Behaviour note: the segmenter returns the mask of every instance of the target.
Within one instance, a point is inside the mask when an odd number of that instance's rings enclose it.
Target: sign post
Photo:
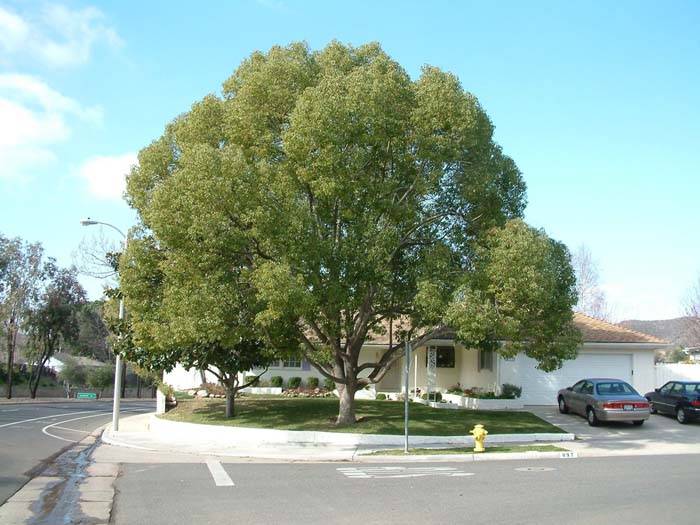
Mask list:
[[[409,410],[409,388],[410,366],[410,342],[407,341],[405,345],[405,372],[404,376],[405,380],[404,411],[404,453],[408,455],[408,432]]]

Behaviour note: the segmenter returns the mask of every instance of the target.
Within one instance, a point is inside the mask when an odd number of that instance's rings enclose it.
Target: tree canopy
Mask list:
[[[128,176],[127,199],[138,213],[141,225],[126,254],[122,281],[137,345],[158,352],[172,347],[195,348],[203,341],[229,350],[244,341],[260,341],[272,349],[297,346],[323,375],[336,381],[341,395],[338,423],[354,423],[354,391],[367,383],[378,382],[401,355],[403,344],[450,323],[463,341],[511,353],[521,347],[549,370],[573,355],[576,339],[571,326],[571,306],[575,301],[568,250],[520,222],[525,206],[525,184],[517,167],[493,139],[493,125],[474,95],[464,90],[456,76],[427,65],[415,80],[376,43],[355,47],[333,42],[319,52],[298,43],[251,54],[223,85],[222,96],[208,95],[167,126],[163,135],[139,153],[139,163]],[[396,338],[378,362],[359,363],[361,348],[368,334],[388,325]],[[406,330],[392,330],[400,319]],[[512,344],[494,345],[505,338]]]

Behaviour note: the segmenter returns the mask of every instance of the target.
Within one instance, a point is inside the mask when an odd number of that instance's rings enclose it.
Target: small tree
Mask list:
[[[78,334],[77,311],[80,306],[85,303],[85,291],[77,280],[76,270],[72,268],[67,270],[53,270],[51,280],[42,296],[38,308],[32,311],[28,320],[30,345],[29,356],[33,365],[30,376],[30,398],[35,398],[40,379],[46,363],[55,353],[63,342],[75,340]]]
[[[82,366],[76,359],[69,357],[64,360],[63,365],[59,373],[59,378],[64,381],[68,382],[69,385],[82,386],[86,384],[87,378],[87,372],[84,366]]]
[[[115,367],[109,363],[101,366],[95,367],[90,370],[87,375],[87,382],[90,387],[95,389],[99,389],[99,396],[102,397],[103,390],[112,384],[113,382],[115,371]]]

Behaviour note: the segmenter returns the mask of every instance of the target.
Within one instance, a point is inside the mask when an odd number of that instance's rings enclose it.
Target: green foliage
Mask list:
[[[279,388],[283,386],[283,378],[280,376],[272,376],[270,379],[270,383],[272,387],[276,387]]]
[[[336,388],[336,385],[334,381],[328,378],[324,378],[323,382],[325,390],[332,391]]]
[[[386,394],[382,393],[380,393],[376,395],[376,400],[386,400],[387,398]]]
[[[516,399],[521,397],[522,391],[522,387],[507,383],[504,383],[501,388],[501,398],[508,399]]]
[[[244,383],[247,384],[251,383],[250,387],[251,386],[259,386],[260,381],[258,377],[255,375],[246,375],[244,379]]]
[[[101,390],[108,387],[113,383],[115,371],[115,367],[109,363],[101,366],[90,369],[87,376],[87,383],[90,387]]]
[[[302,382],[302,378],[297,376],[293,376],[288,379],[288,388],[292,388],[293,389],[298,388],[301,386]]]
[[[525,202],[525,185],[516,165],[493,140],[493,126],[475,96],[464,90],[455,76],[426,65],[416,81],[376,43],[355,47],[333,42],[316,53],[299,43],[252,54],[223,84],[223,97],[207,96],[167,126],[162,136],[139,153],[139,162],[127,180],[127,197],[141,221],[120,264],[122,285],[132,317],[134,346],[164,357],[162,365],[186,358],[191,365],[211,364],[228,371],[250,369],[252,361],[265,362],[269,349],[297,350],[350,391],[380,381],[398,354],[393,347],[376,363],[358,363],[361,347],[370,330],[380,330],[383,319],[408,320],[393,333],[398,344],[450,320],[463,340],[487,347],[504,338],[518,337],[501,351],[513,354],[519,344],[547,370],[575,354],[566,339],[575,339],[565,308],[571,301],[567,250],[521,223]],[[495,278],[509,256],[514,262],[500,288]],[[356,376],[362,364],[369,375]],[[343,422],[355,421],[350,411]]]
[[[494,350],[509,358],[521,351],[537,361],[540,369],[550,371],[560,367],[565,359],[574,358],[582,337],[573,324],[572,306],[576,303],[575,279],[567,247],[545,236],[543,231],[530,228],[521,220],[508,221],[505,227],[491,230],[475,251],[474,268],[455,295],[455,300],[447,310],[448,324],[456,329],[458,339],[467,346]]]
[[[63,366],[59,373],[59,378],[62,380],[67,381],[70,385],[83,386],[87,384],[87,378],[88,376],[86,368],[79,363],[75,358],[66,358],[63,363]]]
[[[319,384],[319,378],[314,376],[312,376],[307,379],[307,385],[308,387],[313,389],[318,388]]]
[[[667,352],[664,361],[668,363],[678,363],[683,362],[688,360],[688,355],[680,347],[676,347]]]
[[[440,392],[426,392],[421,395],[421,399],[426,400],[438,402],[442,402],[442,393]]]

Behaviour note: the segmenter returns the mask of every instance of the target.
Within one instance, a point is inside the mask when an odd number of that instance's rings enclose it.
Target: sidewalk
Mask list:
[[[183,432],[167,432],[155,430],[150,427],[154,413],[124,417],[120,422],[120,430],[116,433],[111,430],[111,425],[107,426],[102,436],[102,441],[109,445],[151,452],[234,458],[250,458],[266,460],[301,461],[311,462],[319,461],[391,462],[420,461],[479,461],[490,460],[560,458],[561,452],[494,453],[483,456],[469,454],[392,456],[366,455],[379,450],[400,448],[395,446],[313,443],[237,443],[224,439],[215,432],[205,436],[200,433],[194,436],[189,428],[183,428]],[[534,442],[525,440],[509,443],[526,445]],[[424,446],[412,443],[409,436],[410,447]],[[562,442],[556,442],[556,446],[562,446]],[[181,423],[186,426],[191,427],[189,423]],[[433,448],[441,448],[440,444]]]

